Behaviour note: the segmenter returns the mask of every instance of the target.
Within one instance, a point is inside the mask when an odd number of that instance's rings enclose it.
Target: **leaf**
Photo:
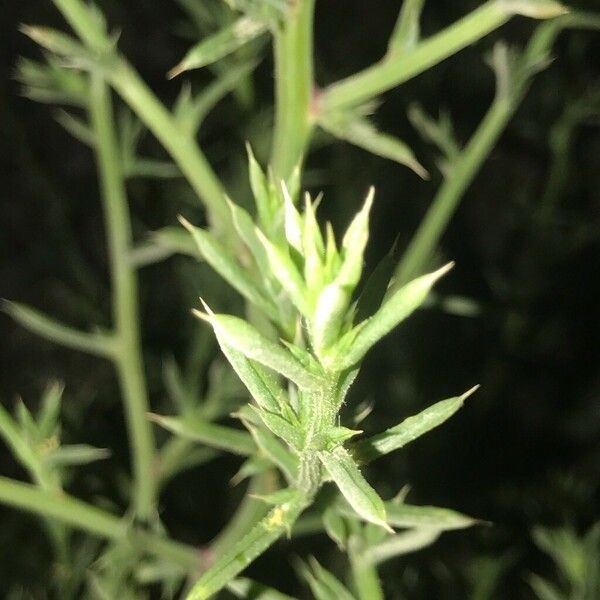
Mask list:
[[[333,136],[348,142],[371,153],[397,162],[410,168],[423,179],[428,179],[429,175],[423,166],[419,163],[414,154],[407,144],[401,140],[388,134],[378,131],[374,125],[365,118],[359,116],[354,112],[349,111],[323,115],[319,121],[319,125]]]
[[[539,600],[565,600],[565,595],[550,582],[534,574],[529,576],[529,582],[535,594]]]
[[[384,455],[399,449],[443,423],[458,411],[463,405],[465,400],[477,390],[480,386],[475,386],[460,396],[450,398],[434,404],[418,414],[407,418],[398,425],[368,439],[358,442],[352,450],[353,455],[360,463],[368,463]]]
[[[60,110],[55,113],[55,120],[72,136],[87,146],[92,147],[93,148],[96,142],[95,135],[89,125],[83,120],[78,118],[71,113],[65,110]]]
[[[56,433],[59,425],[59,417],[64,386],[62,383],[56,381],[49,384],[45,390],[41,400],[41,406],[38,415],[37,422],[40,435],[44,438],[48,438]]]
[[[256,231],[257,235],[265,249],[271,270],[273,274],[287,294],[291,301],[302,314],[308,315],[308,306],[306,298],[306,286],[298,269],[289,255],[284,251],[274,244],[257,228]]]
[[[274,464],[283,472],[289,485],[296,481],[299,465],[298,458],[278,441],[271,432],[259,427],[255,427],[247,422],[245,424],[261,452]]]
[[[227,584],[227,590],[232,593],[235,597],[245,600],[297,600],[292,597],[247,578],[237,578]]]
[[[74,58],[75,59],[89,56],[87,49],[77,41],[77,39],[58,30],[46,27],[32,26],[23,24],[19,27],[20,31],[43,48],[53,53],[62,57]]]
[[[308,583],[316,600],[354,600],[353,596],[341,582],[330,572],[320,565],[314,557],[310,557],[310,569],[302,564],[302,574]]]
[[[258,218],[263,228],[268,229],[273,218],[271,203],[271,195],[269,183],[263,171],[255,157],[251,147],[247,142],[246,147],[248,158],[250,183],[257,210]]]
[[[402,6],[396,23],[388,44],[387,57],[396,56],[405,51],[411,50],[417,45],[420,35],[420,19],[425,0],[403,0]]]
[[[247,456],[254,454],[256,447],[251,437],[246,432],[204,421],[198,418],[187,417],[183,418],[164,416],[150,413],[149,418],[156,423],[179,437],[197,442],[238,455]]]
[[[363,557],[365,561],[373,565],[377,565],[393,558],[417,551],[430,545],[437,540],[441,532],[435,529],[426,528],[422,529],[412,529],[392,536],[367,549]]]
[[[180,128],[190,134],[195,135],[206,117],[210,112],[223,98],[237,87],[242,79],[250,74],[258,66],[258,61],[251,61],[229,67],[192,99],[190,87],[186,86],[182,90],[174,109],[175,116]]]
[[[509,14],[517,14],[538,19],[547,19],[556,17],[568,13],[569,9],[559,2],[555,0],[504,0],[502,7]]]
[[[412,314],[425,300],[434,284],[453,267],[453,263],[449,263],[440,269],[434,272],[415,279],[391,294],[376,314],[359,324],[360,329],[348,350],[344,350],[343,354],[337,357],[336,367],[340,370],[352,367],[359,362],[373,345],[392,330],[402,321]]]
[[[347,450],[340,446],[332,451],[318,451],[318,457],[344,497],[360,517],[367,521],[380,526],[388,531],[392,531],[386,521],[386,512],[384,502],[364,478]]]
[[[357,301],[356,316],[357,323],[371,316],[379,309],[384,298],[393,275],[398,261],[397,240],[390,250],[377,265],[368,278]]]
[[[281,415],[264,410],[256,409],[257,414],[259,415],[262,421],[271,432],[286,442],[287,444],[296,449],[301,449],[303,442],[303,436],[298,427],[290,422]]]
[[[13,302],[3,301],[2,310],[27,329],[51,341],[68,347],[104,357],[113,357],[115,350],[115,346],[113,338],[107,334],[101,333],[90,333],[82,332],[61,323],[28,306]]]
[[[285,391],[281,387],[274,377],[259,364],[248,359],[242,353],[237,351],[230,346],[216,334],[219,344],[224,354],[235,371],[256,402],[262,408],[274,412],[278,412],[281,404],[285,399]]]
[[[244,355],[248,358],[274,370],[295,383],[301,388],[308,389],[318,388],[322,383],[322,378],[310,372],[289,352],[277,344],[264,337],[251,325],[242,319],[229,315],[212,313],[208,315],[196,311],[196,315],[211,323],[216,333],[226,344]]]
[[[267,28],[265,23],[245,15],[237,20],[231,25],[204,39],[190,49],[181,62],[168,72],[168,78],[171,79],[186,71],[199,68],[216,62],[240,48],[247,43],[265,33]]]
[[[29,470],[35,470],[39,462],[39,458],[32,445],[24,437],[19,429],[18,425],[0,403],[0,435],[16,459]]]
[[[224,587],[277,540],[283,534],[290,531],[293,524],[306,506],[306,499],[302,493],[298,492],[292,500],[275,507],[247,534],[234,545],[231,549],[221,556],[217,560],[197,581],[188,595],[186,600],[206,600]]]
[[[482,522],[476,519],[450,509],[442,508],[431,506],[416,506],[399,503],[390,502],[386,503],[387,519],[388,523],[398,528],[417,528],[422,529],[429,528],[444,531],[454,530],[467,528]]]
[[[333,507],[328,507],[323,514],[323,525],[328,535],[338,546],[343,551],[346,547],[350,533],[345,518]]]
[[[180,222],[191,234],[201,254],[214,270],[245,298],[269,314],[272,309],[271,304],[264,298],[259,289],[247,272],[227,249],[210,233],[192,225],[182,217],[179,217]]]
[[[85,465],[96,461],[105,459],[110,456],[110,450],[103,448],[98,448],[84,444],[69,445],[61,446],[53,450],[44,456],[44,462],[53,467],[61,467],[81,465]]]

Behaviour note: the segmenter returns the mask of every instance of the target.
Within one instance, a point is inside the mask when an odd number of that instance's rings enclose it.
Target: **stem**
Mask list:
[[[376,567],[370,562],[364,559],[363,552],[359,547],[360,543],[353,543],[359,540],[352,540],[348,551],[348,555],[351,567],[352,577],[356,589],[358,600],[384,600],[384,597]]]
[[[271,161],[271,165],[276,178],[287,180],[295,168],[300,165],[310,136],[311,126],[310,109],[313,92],[313,23],[315,0],[298,0],[290,10],[288,18],[274,34],[275,86],[275,123]]]
[[[196,549],[181,543],[170,540],[149,532],[132,530],[126,521],[86,503],[61,492],[44,491],[33,485],[16,481],[0,476],[0,503],[33,513],[44,518],[55,519],[68,525],[111,540],[118,540],[129,536],[148,553],[174,562],[187,569],[196,568],[200,561]]]
[[[369,100],[419,74],[485,36],[508,21],[512,15],[498,0],[491,0],[437,34],[418,44],[414,49],[388,59],[384,59],[360,72],[332,85],[324,91],[320,104],[320,109],[325,112],[351,107]]]
[[[516,103],[505,97],[495,100],[457,161],[452,172],[444,181],[407,249],[404,253],[397,268],[395,279],[399,286],[403,285],[426,269],[450,220],[464,195],[465,190],[470,184],[502,132],[516,108]]]
[[[191,135],[182,131],[174,118],[148,87],[129,63],[123,57],[111,55],[113,43],[93,17],[89,9],[79,0],[53,0],[58,9],[83,42],[98,54],[100,60],[109,60],[102,71],[105,77],[118,93],[167,150],[199,197],[207,207],[210,220],[216,230],[226,235],[233,230],[229,211],[222,186],[204,155]]]
[[[100,75],[94,74],[91,81],[90,116],[97,140],[96,148],[99,176],[102,192],[112,280],[112,299],[117,346],[114,359],[125,404],[128,428],[131,441],[135,491],[134,501],[138,518],[147,520],[155,514],[156,481],[154,475],[154,458],[155,448],[152,430],[147,415],[149,410],[146,383],[143,369],[139,325],[137,280],[135,269],[127,259],[131,246],[131,228],[126,195],[114,126],[112,105],[109,88]]]

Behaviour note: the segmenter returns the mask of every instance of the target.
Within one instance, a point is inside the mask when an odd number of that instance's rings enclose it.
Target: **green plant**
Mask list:
[[[45,64],[23,61],[18,72],[30,98],[75,106],[84,113],[61,112],[58,122],[95,151],[104,208],[112,281],[114,330],[88,333],[70,328],[24,306],[9,302],[5,310],[27,327],[51,340],[110,360],[118,373],[130,435],[133,478],[130,518],[121,518],[72,498],[45,483],[46,458],[27,458],[35,486],[0,478],[0,501],[109,539],[113,545],[103,554],[104,564],[120,566],[118,575],[108,567],[90,582],[96,594],[134,596],[141,583],[159,581],[165,593],[176,594],[178,581],[204,571],[189,592],[189,598],[205,598],[225,587],[244,598],[257,591],[253,583],[236,577],[282,535],[323,529],[348,555],[352,593],[315,561],[299,569],[316,597],[382,598],[377,564],[432,543],[443,531],[467,527],[476,521],[450,510],[406,505],[403,495],[385,503],[362,475],[361,466],[400,448],[452,417],[472,391],[436,404],[380,434],[354,441],[362,432],[342,425],[339,412],[366,352],[423,303],[433,285],[450,266],[423,275],[436,261],[437,244],[461,197],[519,103],[533,75],[546,65],[551,44],[564,27],[598,25],[592,17],[571,13],[552,0],[492,0],[430,39],[420,40],[419,19],[423,1],[405,0],[385,58],[366,70],[318,91],[313,83],[312,28],[314,1],[236,1],[212,15],[221,29],[196,45],[170,75],[240,57],[234,74],[216,66],[216,84],[195,97],[185,86],[173,110],[164,107],[118,50],[100,12],[77,0],[54,0],[77,37],[38,27],[23,28],[48,54]],[[307,195],[298,209],[303,161],[315,128],[427,174],[405,143],[379,131],[368,118],[377,97],[489,33],[517,14],[551,20],[539,27],[522,54],[497,45],[492,60],[497,76],[497,94],[490,111],[464,148],[423,115],[412,118],[444,150],[444,182],[406,254],[397,262],[394,251],[361,283],[372,190],[338,245],[330,224],[323,229],[316,218],[316,201]],[[177,251],[204,259],[246,301],[247,319],[214,312],[206,305],[195,313],[212,327],[220,348],[254,400],[240,405],[237,389],[214,383],[202,405],[174,363],[167,366],[165,380],[177,403],[177,416],[155,415],[151,418],[174,435],[158,449],[151,424],[138,314],[137,268]],[[273,38],[275,65],[274,129],[269,173],[265,175],[250,150],[248,162],[256,215],[227,199],[224,187],[197,144],[196,136],[204,115],[229,90],[246,99],[255,49],[246,47],[270,33]],[[159,521],[157,507],[161,484],[180,468],[205,461],[224,451],[245,457],[238,479],[250,477],[247,497],[227,528],[210,547],[211,565],[203,564],[196,550],[168,539]],[[133,240],[125,184],[131,177],[170,177],[182,173],[205,208],[209,229],[199,229],[184,221],[196,246],[174,229],[162,230],[141,246]],[[32,442],[26,435],[27,423],[16,423],[7,416],[0,423],[0,429],[21,462]],[[170,157],[169,161],[139,157],[137,143],[145,126],[161,142]],[[216,423],[233,409],[247,431]],[[116,120],[111,88],[123,101]],[[198,442],[205,447],[190,460],[191,447]],[[100,458],[96,450],[87,449],[90,458]],[[393,536],[393,527],[407,530]]]

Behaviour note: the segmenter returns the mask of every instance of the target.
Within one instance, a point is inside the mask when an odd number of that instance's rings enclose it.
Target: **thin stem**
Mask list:
[[[514,112],[515,104],[507,98],[497,98],[492,105],[457,161],[451,173],[444,181],[407,249],[403,255],[398,266],[395,279],[398,285],[402,285],[426,269],[451,218],[455,212],[465,192]]]
[[[120,518],[61,492],[52,492],[43,490],[33,485],[16,481],[0,476],[0,502],[18,509],[27,511],[48,519],[55,519],[65,524],[107,539],[118,540],[127,537],[140,545],[147,553],[173,561],[186,569],[197,568],[200,562],[197,550],[190,546],[164,538],[152,533],[131,529],[128,523]]]
[[[358,547],[361,543],[351,543],[348,553],[353,581],[357,595],[358,600],[384,600],[384,597],[376,567],[370,562],[364,559],[363,554]],[[359,540],[350,540],[356,542]]]
[[[274,34],[275,84],[275,123],[271,161],[273,172],[278,179],[288,179],[292,173],[294,168],[300,165],[309,139],[312,125],[310,113],[313,90],[313,21],[315,0],[298,0],[290,10],[288,18]]]
[[[97,140],[96,147],[99,177],[101,185],[112,280],[112,299],[117,347],[114,359],[124,400],[131,444],[134,475],[136,515],[142,519],[150,519],[155,513],[156,483],[154,473],[154,460],[155,448],[152,430],[147,415],[149,410],[148,397],[142,359],[139,324],[137,278],[135,269],[127,259],[131,246],[131,228],[124,183],[119,157],[119,151],[114,128],[112,103],[108,86],[100,75],[93,73],[91,82],[90,107],[90,116]]]
[[[480,39],[501,26],[509,20],[512,15],[499,0],[491,0],[435,35],[418,44],[414,49],[401,54],[384,59],[360,72],[332,85],[324,91],[320,101],[320,110],[326,112],[351,107],[367,101],[425,71],[431,67]]]
[[[204,155],[191,135],[181,129],[172,115],[143,81],[135,70],[124,58],[113,54],[113,42],[81,0],[53,0],[58,9],[80,38],[89,48],[96,52],[100,63],[104,63],[103,74],[117,92],[157,138],[169,153],[208,210],[209,218],[215,229],[227,236],[232,230],[231,219],[223,188]]]

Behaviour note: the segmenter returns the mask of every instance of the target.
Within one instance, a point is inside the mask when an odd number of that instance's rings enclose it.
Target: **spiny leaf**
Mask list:
[[[367,463],[379,457],[399,449],[443,423],[458,411],[463,405],[465,400],[477,390],[480,386],[474,386],[462,395],[444,400],[434,404],[418,414],[407,418],[398,425],[368,439],[358,442],[353,449],[353,456],[362,463]]]
[[[1,308],[16,321],[29,330],[53,342],[75,349],[105,357],[113,357],[115,345],[113,338],[106,334],[100,333],[89,333],[78,331],[55,320],[34,309],[22,304],[4,301]]]
[[[215,448],[243,456],[252,455],[256,451],[256,447],[250,435],[246,432],[208,422],[201,419],[192,417],[182,418],[150,414],[151,420],[180,437],[208,445]]]
[[[393,558],[417,551],[430,545],[437,540],[441,532],[435,529],[426,528],[420,529],[412,529],[402,532],[390,537],[367,549],[363,557],[365,561],[373,565],[377,565]]]
[[[325,115],[319,120],[319,124],[332,135],[348,142],[376,155],[395,161],[410,168],[423,179],[427,179],[429,175],[423,166],[419,163],[411,149],[400,139],[378,131],[374,125],[365,118],[359,117],[353,112]]]
[[[362,519],[382,527],[388,531],[392,531],[386,521],[386,512],[384,502],[364,478],[349,453],[342,446],[330,451],[322,451],[317,454],[326,470],[350,505]]]
[[[189,50],[181,62],[168,72],[168,77],[171,79],[186,71],[197,69],[215,62],[228,55],[262,34],[266,31],[266,24],[249,16],[244,16],[215,34],[203,40]]]
[[[235,289],[248,300],[268,313],[272,308],[270,304],[262,295],[259,289],[249,275],[226,248],[210,233],[192,225],[182,217],[179,217],[180,223],[191,233],[200,252],[206,261]]]
[[[283,440],[292,447],[298,449],[302,447],[303,437],[296,424],[293,424],[282,416],[282,415],[263,410],[257,409],[256,410],[262,421],[271,432]]]
[[[69,445],[61,446],[53,450],[44,456],[44,462],[53,467],[57,467],[83,465],[100,460],[107,459],[110,455],[110,450],[103,448],[98,448],[84,444]]]
[[[248,358],[256,361],[272,369],[297,384],[300,388],[311,389],[319,387],[322,383],[322,378],[310,372],[289,352],[277,344],[267,339],[246,321],[230,315],[211,313],[207,315],[195,310],[196,316],[208,321],[225,343],[244,355]]]
[[[450,509],[442,508],[431,506],[416,506],[391,502],[386,504],[387,518],[389,524],[399,528],[429,528],[441,531],[445,531],[468,528],[481,522],[478,520]]]
[[[500,5],[510,14],[517,14],[538,19],[550,19],[568,13],[569,9],[559,2],[555,0],[504,0]]]
[[[330,572],[321,566],[315,558],[311,556],[310,561],[311,569],[303,565],[301,570],[302,574],[308,583],[316,600],[354,600],[353,596],[337,578]]]
[[[291,485],[296,479],[298,470],[298,458],[293,454],[278,441],[270,431],[252,425],[247,422],[245,424],[262,453],[274,464],[281,469],[287,480]]]
[[[357,364],[374,344],[386,335],[402,321],[412,314],[424,301],[435,283],[452,268],[453,262],[434,272],[415,279],[391,294],[381,307],[378,312],[361,324],[359,330],[348,351],[344,351],[342,355],[338,357],[338,364],[339,371]]]

